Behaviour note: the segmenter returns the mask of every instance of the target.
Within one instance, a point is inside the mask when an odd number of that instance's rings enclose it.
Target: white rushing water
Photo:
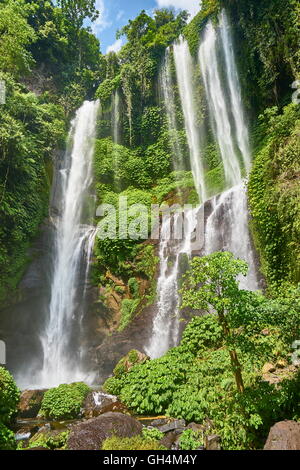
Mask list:
[[[246,123],[242,99],[242,94],[240,82],[235,60],[233,44],[231,34],[231,30],[225,10],[223,9],[220,15],[219,22],[222,48],[224,53],[226,66],[226,73],[230,94],[231,111],[233,115],[235,126],[237,143],[243,159],[243,163],[247,174],[249,173],[251,166],[251,152],[250,148],[248,127]]]
[[[61,191],[62,211],[56,222],[54,270],[51,288],[51,297],[47,324],[42,340],[44,355],[44,362],[41,375],[40,386],[48,387],[84,379],[78,359],[81,355],[78,336],[83,313],[80,307],[83,298],[78,298],[80,282],[84,284],[83,290],[85,291],[87,281],[89,261],[91,256],[95,230],[93,226],[86,224],[91,203],[90,189],[92,182],[92,168],[96,122],[98,107],[98,102],[85,102],[77,112],[70,131],[71,152],[66,152],[61,173]]]
[[[243,176],[248,174],[251,166],[251,155],[248,130],[243,107],[241,88],[234,53],[229,22],[223,9],[219,19],[219,26],[214,26],[210,21],[206,27],[199,48],[199,60],[209,111],[210,122],[222,159],[227,189],[222,194],[214,196],[209,203],[210,212],[204,225],[204,248],[197,251],[202,254],[210,254],[216,251],[230,251],[237,257],[246,261],[249,266],[248,276],[239,278],[241,288],[255,291],[260,287],[248,224],[247,194]],[[190,232],[186,232],[182,242],[175,244],[164,238],[168,230],[167,221],[163,223],[159,250],[160,264],[160,275],[157,288],[158,312],[154,320],[152,337],[146,352],[153,358],[162,356],[170,347],[178,344],[179,330],[180,297],[178,291],[178,285],[180,274],[180,257],[185,252],[189,257],[192,252],[190,245],[191,234],[199,222],[195,216],[197,210],[190,213]],[[197,99],[193,91],[192,80],[194,65],[186,41],[181,38],[173,47],[176,71],[190,152],[190,156],[195,185],[205,206],[207,192],[204,183],[204,165],[202,159],[202,150],[201,133],[197,124],[195,104]],[[169,72],[170,53],[168,52],[162,67],[162,76],[160,84],[166,105],[170,128],[176,127],[173,102],[173,85]],[[170,258],[175,260],[170,269],[169,262]]]
[[[231,252],[238,258],[247,262],[249,266],[249,271],[247,277],[241,276],[239,280],[241,288],[254,291],[258,289],[258,279],[256,269],[255,259],[250,236],[248,224],[248,216],[247,197],[245,183],[240,184],[213,198],[212,203],[213,209],[207,221],[205,231],[205,254],[210,254],[217,251],[227,251]]]
[[[179,284],[180,262],[182,255],[187,255],[190,259],[195,241],[193,235],[197,225],[199,208],[193,210],[185,211],[184,221],[182,226],[182,213],[175,214],[173,217],[163,217],[160,236],[160,246],[159,250],[160,268],[160,274],[157,285],[158,311],[153,323],[153,329],[150,341],[146,349],[146,353],[152,358],[156,358],[161,357],[171,347],[178,345],[180,324],[179,313],[180,298],[179,293]],[[172,220],[174,225],[172,230]],[[176,237],[176,232],[178,235],[178,240]]]
[[[196,98],[193,88],[193,80],[194,64],[189,49],[187,41],[182,37],[180,37],[173,47],[177,78],[185,122],[186,133],[189,146],[191,166],[195,182],[195,186],[202,202],[206,201],[206,194],[202,156],[201,142],[199,125],[197,125],[197,120],[195,106]]]
[[[212,127],[220,149],[227,184],[230,187],[239,183],[242,177],[239,159],[235,146],[234,139],[234,130],[231,125],[230,118],[230,110],[227,103],[219,65],[218,50],[218,36],[216,30],[211,21],[206,26],[199,50],[199,58],[203,80],[204,82]]]

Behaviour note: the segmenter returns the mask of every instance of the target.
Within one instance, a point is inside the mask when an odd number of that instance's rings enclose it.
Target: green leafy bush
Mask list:
[[[83,402],[90,390],[86,384],[82,383],[75,383],[70,385],[66,384],[60,385],[59,387],[48,390],[45,394],[42,403],[40,415],[53,420],[72,419],[79,417]]]
[[[155,428],[146,428],[144,427],[142,431],[142,435],[145,439],[154,440],[160,440],[164,437],[164,433]]]
[[[12,419],[17,412],[17,407],[19,400],[20,396],[20,392],[16,385],[15,381],[9,372],[5,368],[0,367],[0,422],[5,425],[9,425]]]
[[[0,422],[0,450],[15,450],[17,446],[14,435],[13,431],[9,430],[4,424]]]
[[[182,450],[196,450],[200,448],[204,443],[202,434],[191,429],[186,429],[180,436],[179,442],[181,451]]]

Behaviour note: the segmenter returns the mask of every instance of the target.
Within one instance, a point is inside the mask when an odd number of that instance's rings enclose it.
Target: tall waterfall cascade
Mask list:
[[[98,102],[84,102],[72,123],[69,138],[71,150],[66,152],[59,175],[59,190],[62,206],[60,215],[54,220],[55,226],[55,240],[53,266],[54,266],[51,288],[51,296],[46,327],[41,339],[43,348],[44,360],[39,382],[40,386],[50,387],[63,383],[86,379],[84,372],[80,368],[80,358],[82,354],[82,349],[80,345],[80,327],[84,312],[83,304],[89,272],[89,263],[96,231],[91,224],[93,201],[91,195],[93,156]]]
[[[157,288],[158,312],[153,324],[153,333],[147,352],[152,357],[159,357],[171,347],[178,344],[180,324],[178,317],[180,310],[180,297],[178,292],[179,264],[180,254],[185,253],[190,257],[194,255],[202,256],[218,251],[230,251],[237,257],[246,261],[249,265],[249,276],[240,278],[240,288],[256,291],[259,285],[254,252],[249,231],[246,185],[246,178],[251,167],[251,154],[248,130],[242,100],[242,92],[234,52],[229,22],[224,9],[219,16],[219,22],[216,27],[211,21],[206,26],[200,41],[198,56],[198,63],[192,59],[187,42],[182,37],[173,46],[175,67],[190,154],[191,166],[195,184],[203,207],[207,208],[208,215],[204,225],[204,244],[199,252],[191,252],[190,241],[197,222],[197,210],[191,212],[190,230],[185,233],[186,239],[180,244],[175,246],[163,238],[165,227],[162,225],[162,235],[160,243],[160,275]],[[198,66],[200,68],[208,109],[210,126],[219,150],[225,177],[223,194],[215,194],[208,202],[207,197],[210,188],[205,188],[205,162],[203,156],[203,132],[197,123],[195,104],[197,99],[193,90],[193,73]],[[162,84],[164,101],[169,103],[165,107],[171,127],[176,125],[170,107],[172,92],[169,88],[173,84],[165,78]],[[176,261],[170,271],[168,267],[168,260],[171,254]],[[168,51],[165,61],[170,60]]]
[[[178,83],[181,101],[185,122],[187,138],[190,151],[190,158],[191,166],[195,183],[196,189],[202,202],[206,201],[206,193],[204,175],[203,158],[201,144],[201,137],[197,123],[195,104],[195,100],[196,98],[193,89],[193,83],[192,79],[193,75],[193,62],[187,41],[186,42],[181,36],[178,41],[174,44],[173,49]]]

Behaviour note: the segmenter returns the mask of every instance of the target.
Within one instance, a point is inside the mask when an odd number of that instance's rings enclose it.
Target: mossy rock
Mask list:
[[[126,356],[122,358],[116,366],[113,372],[115,376],[115,377],[119,377],[124,374],[128,372],[133,366],[144,363],[150,359],[147,355],[136,350],[131,350]]]
[[[32,437],[29,441],[28,449],[37,448],[43,448],[51,450],[60,449],[64,449],[69,435],[69,431],[64,431],[50,430],[42,429]]]
[[[81,412],[84,401],[91,389],[86,384],[79,382],[80,383],[67,384],[63,384],[56,388],[51,389],[46,392],[43,399],[40,414],[48,419],[59,420],[66,420],[79,418],[81,416]]]
[[[159,450],[166,450],[166,448],[161,445],[158,440],[152,439],[147,439],[140,435],[129,438],[121,438],[114,436],[105,440],[102,446],[102,450],[111,451],[116,450],[154,450],[152,451]]]

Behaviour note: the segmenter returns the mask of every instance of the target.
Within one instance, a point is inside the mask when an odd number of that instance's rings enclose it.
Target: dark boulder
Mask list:
[[[178,434],[174,432],[168,432],[160,441],[160,445],[167,449],[171,450],[178,437]]]
[[[141,433],[142,429],[142,425],[135,419],[131,416],[115,412],[108,412],[96,418],[91,419],[78,424],[71,427],[71,431],[67,443],[67,449],[72,450],[100,450],[105,439],[106,439],[114,435],[122,438],[135,436]]]
[[[36,418],[40,410],[43,398],[46,390],[26,390],[21,393],[20,401],[18,407],[18,416],[22,418]]]
[[[300,423],[293,421],[287,421],[289,420],[276,423],[270,430],[268,438],[266,443],[263,450],[300,450]]]

